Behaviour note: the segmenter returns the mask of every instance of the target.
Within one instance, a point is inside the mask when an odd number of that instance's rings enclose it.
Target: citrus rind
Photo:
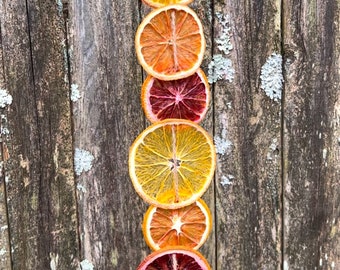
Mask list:
[[[162,269],[162,265],[166,264],[168,267],[167,269],[175,270],[180,268],[170,268],[173,266],[178,267],[184,267],[182,269],[187,269],[187,266],[193,266],[196,268],[191,268],[189,269],[202,270],[212,270],[208,262],[201,253],[195,250],[181,246],[177,246],[173,247],[165,248],[155,251],[147,256],[140,264],[137,268],[137,270],[158,269]],[[182,265],[186,259],[188,261],[188,265]],[[181,256],[181,261],[179,261],[177,256]],[[161,265],[157,264],[157,261],[159,261]]]
[[[188,77],[177,80],[165,81],[160,80],[150,75],[149,74],[142,85],[141,98],[142,107],[148,120],[152,123],[169,118],[178,118],[190,120],[197,123],[201,122],[205,116],[208,110],[211,97],[210,88],[207,78],[202,69],[198,69],[194,74]],[[197,84],[193,86],[197,89],[201,86],[199,84],[204,85],[204,95],[201,91],[197,96],[197,91],[194,89],[185,89],[189,85],[192,87],[193,82]],[[152,93],[152,89],[156,83],[157,85],[157,91],[163,95],[158,97]],[[173,114],[180,114],[182,117],[163,117],[170,112]],[[183,86],[184,95],[177,93],[171,93]],[[195,96],[189,93],[191,92],[196,91]]]
[[[188,0],[168,1],[169,3],[168,3],[165,1],[157,1],[159,2],[152,0],[142,0],[145,4],[153,8],[160,8],[170,4],[171,3],[170,2],[178,4],[187,5],[194,1],[192,0]]]
[[[129,172],[131,180],[136,191],[145,201],[152,205],[167,209],[175,209],[189,205],[198,200],[208,188],[213,177],[216,164],[216,151],[212,140],[208,133],[201,127],[197,124],[191,121],[182,119],[169,119],[157,122],[145,129],[136,139],[130,148],[129,155]],[[177,141],[172,138],[179,138]],[[177,151],[172,151],[175,147]],[[187,158],[187,153],[191,153]],[[177,156],[174,158],[174,152]],[[179,166],[176,164],[182,162]],[[150,162],[152,166],[150,169]]]
[[[168,246],[183,245],[192,248],[196,250],[200,248],[206,241],[212,229],[212,218],[210,210],[206,204],[202,199],[198,199],[197,201],[187,207],[180,208],[175,210],[170,210],[160,209],[154,206],[150,206],[144,216],[143,223],[143,235],[145,240],[149,247],[153,250],[157,250]],[[177,244],[173,245],[169,243],[165,242],[161,245],[155,242],[151,232],[153,227],[157,230],[161,229],[169,236],[173,237],[175,229],[177,235],[182,238],[186,237],[190,242],[185,244],[181,243],[178,243],[179,239],[176,239]],[[171,223],[169,219],[173,218],[172,221],[174,222],[171,227],[159,221],[153,226],[151,225],[153,220],[155,212],[159,212],[159,215],[168,222]],[[192,226],[196,221],[200,228],[195,231],[193,236],[191,227],[191,232],[187,233],[188,229],[188,226]],[[192,212],[190,212],[194,207],[198,207],[200,212],[194,217],[190,216],[188,221],[188,215]],[[173,216],[163,214],[167,211],[171,211],[176,212]],[[201,216],[202,213],[204,216],[204,220],[197,221],[198,215]],[[198,240],[197,237],[202,230],[203,228],[203,232]],[[182,230],[182,226],[186,227],[186,229]],[[162,239],[166,239],[165,236],[162,235]],[[178,222],[181,227],[178,229]],[[197,212],[197,208],[195,211]]]
[[[195,12],[190,8],[185,5],[175,4],[155,9],[146,16],[137,29],[135,37],[135,47],[138,61],[147,73],[161,80],[174,80],[187,77],[193,74],[201,65],[204,55],[206,43],[201,22]],[[188,31],[177,31],[173,27],[180,22],[176,21],[176,12],[186,13],[180,27],[186,26],[195,27],[195,32],[188,33]],[[157,16],[165,16],[169,18],[168,26],[160,26],[160,21],[163,22],[164,18],[157,20]],[[195,37],[196,43],[186,44],[190,41],[183,42],[183,37],[187,38],[190,35]],[[186,57],[178,58],[178,51],[182,51],[182,54]],[[172,55],[165,49],[171,46]],[[154,43],[157,38],[157,45]],[[191,20],[187,23],[185,20]],[[176,36],[180,33],[182,36]],[[156,29],[158,26],[161,30]],[[174,62],[173,65],[168,63]],[[173,58],[173,61],[168,60]],[[178,43],[174,42],[175,39]],[[171,29],[171,35],[169,33]],[[157,51],[158,55],[155,55]]]

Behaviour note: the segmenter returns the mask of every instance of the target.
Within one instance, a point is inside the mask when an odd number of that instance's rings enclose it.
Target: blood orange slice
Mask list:
[[[206,45],[202,25],[198,17],[194,11],[188,7],[184,5],[175,4],[166,6],[162,8],[156,9],[149,13],[138,27],[135,38],[135,46],[138,60],[147,73],[157,78],[164,80],[173,80],[183,78],[191,75],[199,68],[203,58]]]
[[[155,122],[169,118],[186,119],[196,122],[200,122],[204,117],[208,109],[210,98],[209,84],[203,71],[200,69],[191,76],[182,79],[167,81],[160,80],[150,75],[146,79],[143,84],[141,94],[142,106],[146,116],[151,122]]]
[[[154,250],[169,246],[177,246],[179,245],[197,249],[203,245],[212,229],[212,219],[210,211],[208,207],[203,200],[199,199],[199,200],[188,206],[173,210],[159,208],[154,206],[150,206],[144,217],[143,226],[143,233],[147,244]]]
[[[194,250],[180,246],[176,247],[161,249],[152,253],[144,259],[142,263],[138,266],[137,270],[159,270],[157,269],[166,270],[212,270],[209,264],[202,254]]]

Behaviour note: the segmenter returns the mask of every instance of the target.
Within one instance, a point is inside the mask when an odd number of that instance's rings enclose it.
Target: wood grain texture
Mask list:
[[[49,269],[53,266],[62,269],[76,269],[78,249],[75,190],[73,176],[72,145],[69,98],[69,90],[64,56],[65,44],[62,18],[55,1],[26,1],[1,1],[1,33],[5,81],[5,87],[13,98],[13,103],[9,107],[6,116],[8,123],[9,134],[1,145],[4,159],[4,171],[6,179],[6,190],[8,209],[12,265],[12,269]]]
[[[7,207],[6,188],[5,183],[6,179],[4,170],[3,161],[5,159],[3,155],[3,150],[1,149],[0,152],[0,159],[1,163],[0,170],[0,270],[11,269],[11,259],[10,252],[11,248],[10,246],[9,237]],[[6,138],[8,134],[8,123],[6,114],[7,112],[7,105],[0,109],[0,128],[1,148],[3,148],[3,142]],[[4,69],[3,54],[2,46],[0,46],[0,61],[1,65],[0,72],[0,89],[4,90],[6,89]],[[2,17],[0,20],[0,26],[1,24]]]
[[[11,269],[11,259],[10,252],[11,248],[9,240],[8,226],[7,207],[6,199],[5,186],[5,176],[3,173],[1,176],[0,197],[0,270],[4,270]]]
[[[339,140],[339,98],[339,1],[332,0],[324,1],[299,1],[289,0],[284,3],[284,26],[285,75],[286,83],[285,92],[284,121],[285,125],[284,134],[284,177],[285,181],[284,198],[284,217],[285,265],[292,269],[338,269],[340,262],[340,246],[339,215],[340,191],[339,187],[340,171]]]
[[[0,89],[6,89],[13,98],[13,103],[0,109],[1,126],[0,223],[0,269],[62,269],[88,269],[92,264],[95,269],[134,270],[143,258],[151,252],[142,236],[141,223],[148,205],[139,198],[132,185],[128,173],[128,150],[135,138],[150,123],[145,119],[140,102],[141,85],[146,75],[137,61],[134,45],[134,36],[139,23],[150,10],[140,1],[85,0],[37,1],[0,0],[0,62]],[[213,59],[222,72],[234,72],[232,80],[220,79],[211,85],[212,101],[202,125],[213,137],[218,153],[218,162],[214,182],[203,197],[213,214],[214,228],[210,237],[200,250],[215,270],[241,269],[337,269],[340,264],[340,93],[340,65],[339,0],[270,0],[264,1],[214,0],[196,0],[190,5],[202,20],[207,46],[202,67],[208,76]],[[282,97],[274,100],[263,90],[261,71],[273,52],[282,55],[283,62],[276,75],[284,75]],[[74,154],[81,148],[94,156],[90,167],[75,176],[73,164],[78,168],[86,162]]]
[[[139,13],[138,4],[133,1],[85,1],[78,0],[70,2],[70,32],[72,83],[79,86],[81,97],[78,101],[73,103],[74,135],[75,147],[89,151],[94,157],[93,166],[89,171],[80,175],[77,179],[77,183],[83,187],[78,193],[78,203],[81,239],[82,258],[90,261],[96,269],[135,269],[143,258],[149,253],[142,236],[141,226],[142,218],[147,206],[138,196],[134,190],[128,175],[128,154],[129,148],[133,141],[144,128],[144,119],[140,101],[140,89],[142,82],[142,69],[137,63],[134,46],[134,35],[139,22]]]
[[[200,0],[196,0],[189,6],[194,10],[198,16],[203,26],[204,35],[206,40],[206,49],[203,61],[201,67],[207,76],[208,74],[208,65],[211,60],[212,55],[212,40],[213,24],[212,20],[213,6],[213,1]],[[207,203],[211,212],[213,220],[213,228],[211,234],[203,246],[199,250],[208,261],[212,268],[212,269],[216,269],[216,245],[215,245],[217,237],[215,227],[216,229],[216,222],[217,220],[215,216],[216,211],[215,204],[215,183],[214,178],[210,186],[206,192],[203,196],[203,200]],[[212,99],[209,105],[209,108],[207,113],[201,124],[205,130],[207,130],[211,137],[213,138],[214,132],[214,126],[213,117],[214,105],[213,94]],[[214,91],[211,87],[210,92]]]
[[[226,80],[219,80],[215,85],[214,97],[215,141],[218,153],[218,161],[216,185],[216,208],[217,228],[216,226],[217,265],[215,269],[279,269],[281,261],[281,164],[280,152],[281,150],[280,133],[281,128],[280,101],[271,100],[260,87],[261,83],[260,76],[262,67],[273,52],[280,53],[280,1],[226,1],[225,3],[215,2],[214,54],[222,54],[223,58],[232,60],[232,67],[235,71],[234,79],[230,82]],[[229,20],[231,42],[234,48],[226,55],[218,46],[217,40],[221,38],[226,27],[219,17]]]

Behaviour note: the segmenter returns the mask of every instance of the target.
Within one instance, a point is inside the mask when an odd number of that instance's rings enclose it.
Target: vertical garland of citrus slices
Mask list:
[[[191,270],[206,270],[211,269],[207,261],[197,250],[206,240],[212,228],[212,219],[209,208],[200,198],[209,186],[213,177],[216,163],[215,147],[209,134],[198,124],[205,116],[210,100],[210,91],[206,76],[200,68],[206,45],[201,23],[195,12],[187,6],[193,0],[142,0],[155,9],[149,13],[138,27],[135,39],[135,46],[138,60],[148,75],[142,86],[141,96],[142,106],[146,116],[152,124],[139,135],[131,146],[129,156],[129,171],[131,180],[136,191],[150,206],[143,219],[143,234],[146,242],[154,252],[144,259],[137,270],[165,269],[170,270],[186,269]]]

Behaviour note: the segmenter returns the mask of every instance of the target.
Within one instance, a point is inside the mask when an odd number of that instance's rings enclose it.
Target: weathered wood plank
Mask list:
[[[280,53],[281,49],[280,26],[280,1],[273,0],[269,1],[238,1],[214,2],[214,61],[215,73],[210,73],[210,80],[217,80],[216,74],[222,76],[216,83],[214,89],[214,112],[215,142],[218,154],[218,162],[216,184],[216,213],[217,225],[216,230],[217,262],[216,269],[279,269],[281,261],[280,253],[281,245],[281,162],[280,154],[281,148],[280,132],[281,128],[280,103],[280,94],[276,100],[270,98],[270,91],[265,92],[261,87],[265,86],[260,77],[262,68],[272,53]],[[282,72],[278,69],[272,72],[276,78],[282,77]],[[265,74],[267,80],[272,78]],[[281,87],[277,87],[278,95]]]
[[[2,47],[2,42],[0,39],[0,61],[1,65],[0,72],[0,89],[2,96],[0,100],[1,105],[0,108],[1,112],[0,117],[0,136],[1,140],[0,161],[1,162],[0,169],[0,269],[2,270],[11,269],[11,260],[10,251],[8,223],[7,210],[7,205],[5,181],[6,179],[4,171],[3,162],[4,158],[3,156],[2,143],[6,138],[8,134],[7,118],[6,114],[8,105],[10,105],[11,101],[11,97],[7,91],[5,87],[5,80],[4,67]],[[3,19],[0,17],[0,21]]]
[[[284,121],[285,125],[284,136],[284,178],[285,182],[284,197],[284,242],[284,264],[287,269],[331,269],[338,269],[340,265],[340,206],[340,161],[339,148],[340,120],[339,35],[339,1],[333,0],[320,1],[322,0],[304,1],[289,0],[284,2],[284,25],[285,77],[286,83],[285,92]]]
[[[4,158],[4,173],[7,178],[7,189],[9,193],[11,189],[16,190],[17,198],[8,194],[9,204],[9,212],[15,212],[15,208],[19,209],[16,217],[9,218],[11,235],[11,244],[21,248],[17,250],[13,249],[13,266],[23,267],[28,266],[39,265],[36,261],[37,247],[36,235],[37,233],[37,219],[36,215],[29,217],[27,216],[30,211],[29,202],[32,202],[32,192],[25,191],[21,186],[21,181],[28,178],[30,172],[27,172],[28,159],[26,157],[32,157],[34,149],[38,149],[38,144],[36,140],[36,125],[33,119],[36,111],[33,105],[35,102],[33,95],[26,95],[24,100],[24,92],[28,93],[33,87],[32,78],[26,75],[31,73],[29,42],[26,6],[16,2],[9,3],[1,1],[1,37],[2,41],[3,55],[5,86],[12,95],[14,99],[11,110],[6,117],[10,120],[10,113],[16,111],[21,111],[21,114],[17,117],[16,121],[19,125],[15,127],[13,117],[13,123],[9,123],[12,135],[8,140],[3,141],[2,150]],[[22,153],[15,155],[10,140],[12,136],[16,137],[15,145],[21,146],[25,149],[17,152],[24,152],[25,156],[25,169],[16,159]],[[38,164],[35,162],[29,166],[30,170],[38,171]],[[25,232],[21,225],[30,224],[29,227],[33,228],[30,232]],[[27,143],[27,138],[30,138],[30,133],[34,140],[29,140],[32,150]],[[32,241],[27,241],[27,233],[33,238]],[[30,263],[25,262],[28,257],[32,257]],[[17,207],[14,207],[13,198],[16,201]],[[11,175],[11,170],[13,173],[14,181]],[[18,94],[19,89],[23,94]],[[7,157],[10,151],[11,156]],[[23,259],[20,263],[19,258]],[[13,128],[17,129],[18,131],[13,130]],[[21,206],[20,204],[19,197],[21,200]]]
[[[10,270],[11,268],[11,262],[9,238],[8,228],[7,207],[5,189],[5,183],[4,185],[5,178],[3,174],[1,178],[0,197],[0,269],[3,270]]]
[[[11,268],[11,258],[10,253],[11,255],[10,249],[11,251],[9,240],[8,226],[7,209],[6,197],[5,188],[5,176],[2,172],[1,176],[0,197],[0,270],[10,270]],[[2,159],[2,154],[1,157]]]
[[[0,269],[3,270],[7,270],[11,269],[11,251],[9,239],[8,221],[7,212],[7,206],[5,182],[5,175],[3,169],[3,162],[1,162],[1,176],[0,195]],[[1,134],[1,141],[6,136],[5,134]],[[1,150],[0,157],[2,161],[3,159],[2,152]],[[1,130],[5,129],[4,125],[1,125]],[[0,117],[4,117],[6,115],[1,113]]]
[[[213,1],[199,0],[195,0],[190,6],[197,14],[203,26],[204,33],[206,40],[206,49],[204,58],[201,67],[208,76],[208,66],[211,58],[212,48],[212,32],[213,28],[212,21],[212,5]],[[215,185],[213,180],[209,188],[203,196],[203,200],[207,203],[211,212],[213,220],[213,228],[210,236],[207,240],[205,244],[199,250],[204,256],[208,261],[212,268],[212,269],[216,269],[216,241],[217,237],[215,227],[216,221],[215,212]],[[207,130],[213,138],[214,127],[213,117],[213,107],[215,101],[211,100],[208,111],[206,115],[201,124],[205,130]],[[213,94],[212,97],[213,100]]]
[[[134,47],[134,36],[140,18],[138,4],[134,1],[111,1],[107,0],[93,1],[85,1],[75,0],[70,3],[70,34],[72,77],[73,87],[77,86],[80,92],[80,99],[73,103],[74,133],[75,147],[89,152],[94,157],[91,170],[82,173],[77,179],[79,188],[78,192],[82,258],[87,260],[97,269],[135,269],[140,262],[149,252],[142,236],[141,226],[142,218],[147,206],[137,195],[134,190],[129,178],[127,161],[129,148],[133,141],[144,128],[144,119],[140,101],[140,89],[142,82],[142,69],[137,63]]]
[[[13,97],[13,102],[9,107],[7,115],[9,134],[3,144],[4,165],[8,205],[10,238],[13,269],[76,269],[78,257],[78,244],[74,179],[73,174],[72,145],[69,98],[69,89],[64,54],[65,47],[64,40],[64,26],[59,8],[55,1],[1,1],[1,33],[5,79],[5,87]]]

